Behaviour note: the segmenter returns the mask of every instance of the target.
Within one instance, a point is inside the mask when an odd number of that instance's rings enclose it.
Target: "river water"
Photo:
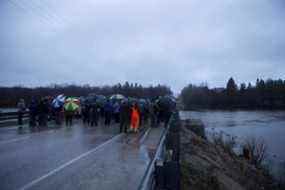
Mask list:
[[[267,160],[270,165],[275,174],[276,173],[280,164],[284,164],[285,156],[285,111],[218,111],[206,110],[204,111],[191,111],[181,112],[180,115],[181,119],[200,119],[204,123],[207,132],[219,132],[221,131],[232,136],[236,136],[239,142],[241,142],[245,139],[254,137],[257,139],[262,139],[266,142],[267,148]]]

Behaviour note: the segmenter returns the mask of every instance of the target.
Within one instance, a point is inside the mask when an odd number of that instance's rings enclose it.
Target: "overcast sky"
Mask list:
[[[270,78],[284,78],[285,66],[285,0],[211,0],[207,1],[195,0],[77,0],[0,0],[0,85],[25,85],[32,86],[45,85],[53,83],[70,83],[100,85],[122,83],[126,81],[137,82],[146,85],[159,83],[169,85],[176,93],[189,83],[199,84],[206,81],[211,87],[218,86],[225,86],[225,83],[231,75],[239,82],[245,82],[255,81],[257,77]]]

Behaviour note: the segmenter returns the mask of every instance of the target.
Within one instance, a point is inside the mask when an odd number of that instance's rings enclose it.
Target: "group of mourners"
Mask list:
[[[44,127],[48,125],[48,121],[55,120],[55,124],[61,125],[64,117],[66,126],[71,126],[73,122],[73,118],[77,117],[82,119],[84,125],[95,126],[102,124],[109,126],[113,123],[118,123],[120,127],[120,132],[138,132],[141,127],[146,124],[150,124],[151,127],[156,127],[160,122],[164,122],[166,127],[173,110],[173,106],[161,106],[157,99],[152,101],[146,100],[142,103],[138,101],[129,101],[128,98],[116,100],[107,99],[104,103],[96,103],[88,104],[83,102],[85,101],[80,102],[80,108],[73,111],[67,110],[64,104],[56,107],[52,106],[52,98],[48,97],[38,99],[32,98],[27,108],[23,99],[19,100],[18,107],[19,125],[23,123],[22,119],[24,111],[28,108],[29,110],[29,123],[32,128],[37,126]]]
[[[90,105],[86,105],[82,106],[81,111],[83,123],[92,126],[97,126],[99,122],[100,119],[104,122],[105,126],[110,126],[112,122],[121,124],[120,125],[120,132],[127,132],[128,129],[132,131],[137,132],[139,128],[143,123],[143,119],[145,122],[147,119],[147,110],[143,107],[139,108],[138,104],[136,103],[131,104],[125,101],[119,101],[113,102],[108,100],[102,107],[98,104]]]
[[[32,99],[28,105],[27,106],[24,99],[20,99],[17,105],[18,113],[18,123],[20,126],[23,125],[23,116],[24,114],[28,109],[29,113],[29,124],[31,127],[40,126],[42,127],[47,126],[48,121],[52,119],[52,116],[55,110],[53,110],[50,104],[50,99],[49,97],[39,98],[41,99],[32,98]]]

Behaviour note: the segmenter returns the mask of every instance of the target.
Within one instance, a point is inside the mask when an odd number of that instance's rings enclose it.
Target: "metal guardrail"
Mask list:
[[[169,127],[168,128],[164,130],[163,134],[161,135],[158,147],[155,155],[153,159],[148,166],[148,167],[144,176],[142,182],[139,187],[138,189],[141,190],[148,190],[153,189],[154,175],[154,171],[155,163],[161,156],[163,151],[163,147],[165,143],[165,139],[166,135],[167,132]]]
[[[169,133],[174,126],[178,119],[179,121],[179,116],[178,112],[175,112],[171,117],[170,121],[167,127],[162,134],[160,138],[159,144],[155,155],[153,159],[148,166],[148,167],[140,185],[138,189],[141,190],[150,190],[157,189],[157,183],[159,183],[155,181],[156,175],[155,173],[157,173],[155,168],[158,161],[165,163],[166,159],[167,150],[168,146],[167,143],[169,143],[169,137],[170,139]],[[173,156],[173,161],[179,165],[179,156]],[[179,188],[175,187],[174,190],[179,190]],[[178,173],[176,173],[177,176],[181,175]],[[178,131],[175,131],[179,133],[179,128]],[[178,140],[176,143],[179,142]],[[177,146],[177,145],[178,144],[174,145]],[[179,150],[178,153],[179,155]]]
[[[18,117],[18,112],[0,112],[0,121],[10,120],[13,119],[17,119]],[[24,112],[23,113],[23,118],[25,118],[29,117],[29,113],[30,112],[26,111]]]

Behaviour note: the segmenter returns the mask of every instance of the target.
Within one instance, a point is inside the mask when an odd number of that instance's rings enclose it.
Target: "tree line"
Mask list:
[[[230,78],[227,83],[226,88],[214,88],[210,89],[207,85],[202,85],[198,86],[190,84],[184,88],[181,93],[180,97],[183,103],[185,109],[197,109],[201,108],[212,109],[285,109],[285,80],[280,79],[276,80],[270,79],[265,80],[261,79],[257,79],[255,84],[247,83],[242,83],[238,86],[233,78]]]
[[[77,85],[66,84],[60,85],[56,84],[48,86],[42,87],[37,87],[31,88],[19,86],[15,87],[0,87],[0,107],[15,107],[17,101],[21,98],[25,99],[28,103],[32,97],[39,97],[37,98],[48,96],[56,96],[60,94],[63,94],[67,96],[76,96],[74,97],[86,96],[91,93],[100,94],[105,96],[109,96],[115,94],[121,94],[127,97],[142,98],[152,98],[165,95],[171,95],[172,93],[171,89],[167,86],[163,85],[149,86],[146,87],[136,83],[135,84],[127,82],[123,83],[125,84],[120,84],[109,86],[108,85],[104,86]]]

